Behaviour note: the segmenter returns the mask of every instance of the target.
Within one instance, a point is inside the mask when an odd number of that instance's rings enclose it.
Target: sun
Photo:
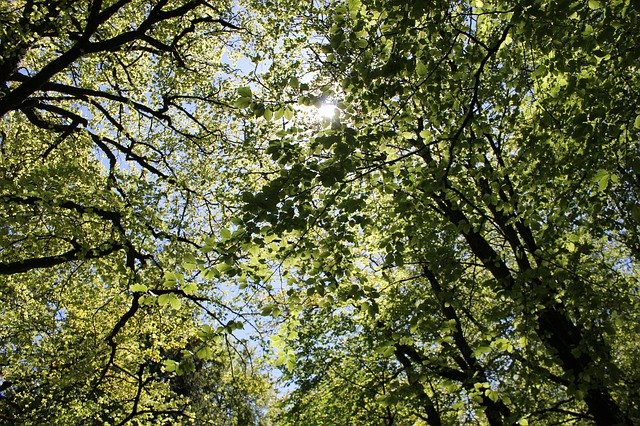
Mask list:
[[[336,111],[336,105],[327,103],[324,103],[326,104],[322,104],[318,109],[318,112],[321,117],[326,118],[333,118],[334,115]]]

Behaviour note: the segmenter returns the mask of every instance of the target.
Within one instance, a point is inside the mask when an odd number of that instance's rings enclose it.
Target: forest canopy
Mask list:
[[[640,423],[640,281],[640,62],[639,5],[629,0],[345,1],[65,0],[20,0],[0,2],[0,424],[425,425],[460,424],[563,424],[630,425]]]

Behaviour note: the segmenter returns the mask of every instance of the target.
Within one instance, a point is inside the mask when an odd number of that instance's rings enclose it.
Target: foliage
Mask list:
[[[628,0],[382,2],[378,0],[210,2],[195,0],[38,1],[3,2],[1,58],[0,269],[2,288],[0,401],[3,423],[264,424],[555,424],[559,423],[632,424],[640,422],[638,267],[640,225],[638,165],[640,116],[638,5]],[[282,397],[264,416],[270,388],[248,335],[272,331],[271,345],[260,350],[282,370]],[[325,102],[338,106],[332,118],[315,116]]]
[[[44,1],[2,1],[0,75],[1,156],[0,171],[0,267],[2,300],[0,410],[3,424],[159,423],[256,424],[268,387],[257,366],[247,363],[253,349],[233,338],[233,318],[221,284],[213,280],[206,283],[198,266],[221,260],[218,253],[205,254],[197,265],[193,254],[228,223],[225,203],[234,196],[225,187],[236,178],[225,170],[224,152],[238,142],[240,129],[232,118],[237,85],[243,85],[234,67],[234,47],[246,33],[247,13],[232,12],[237,3],[194,0]]]
[[[389,2],[350,0],[298,12],[306,18],[291,23],[289,40],[307,60],[299,71],[275,61],[264,86],[280,88],[283,103],[337,102],[339,112],[324,126],[310,124],[301,105],[283,127],[265,120],[262,127],[273,136],[255,139],[277,168],[258,193],[247,194],[243,226],[248,232],[238,240],[260,247],[261,256],[269,255],[283,290],[272,290],[266,311],[283,321],[276,342],[278,357],[293,388],[283,402],[278,419],[285,424],[330,424],[333,419],[353,419],[354,424],[555,423],[571,421],[601,424],[632,424],[640,421],[637,388],[638,285],[637,266],[638,135],[640,131],[637,38],[637,7],[633,2],[559,1]],[[300,31],[308,36],[300,43],[296,36]]]

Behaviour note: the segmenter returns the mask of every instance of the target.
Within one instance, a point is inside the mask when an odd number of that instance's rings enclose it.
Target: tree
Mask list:
[[[224,170],[224,151],[238,142],[238,127],[231,118],[238,77],[227,83],[235,73],[232,47],[245,35],[249,9],[237,8],[238,3],[194,0],[44,1],[1,2],[2,39],[0,55],[0,243],[1,307],[0,408],[3,424],[49,424],[205,422],[202,407],[212,406],[198,394],[206,391],[208,399],[221,399],[226,411],[216,419],[235,424],[256,423],[267,385],[258,368],[246,362],[253,350],[231,336],[240,323],[218,284],[210,275],[205,281],[199,268],[206,261],[221,262],[221,255],[212,251],[196,262],[194,253],[222,231],[229,213],[224,204],[233,197],[224,186],[237,178]],[[188,391],[178,391],[185,379],[192,383]],[[215,386],[198,377],[216,378]]]
[[[303,68],[300,72],[277,61],[259,83],[280,89],[279,110],[291,110],[285,126],[265,120],[254,133],[256,146],[272,159],[260,190],[245,194],[244,231],[236,241],[269,258],[283,290],[270,289],[264,312],[282,321],[279,343],[280,362],[296,387],[284,401],[281,422],[328,425],[334,418],[372,424],[413,424],[418,419],[432,425],[466,422],[497,424],[520,423],[592,422],[603,425],[640,422],[637,388],[638,283],[637,264],[638,137],[640,118],[637,41],[637,7],[633,2],[561,1],[390,2],[349,0],[298,12],[303,19],[292,21],[282,46],[298,45]],[[336,101],[339,111],[327,125],[311,124],[302,107],[290,108],[290,103],[308,104]],[[267,104],[276,102],[268,91],[261,95]]]
[[[0,114],[0,271],[2,286],[0,405],[4,424],[88,423],[331,424],[510,424],[579,422],[606,425],[640,423],[638,286],[640,82],[638,75],[638,5],[628,0],[412,2],[365,0],[325,2],[209,2],[197,0],[25,1],[2,3]],[[243,327],[278,328],[264,354],[274,358],[292,389],[264,416],[270,388]],[[315,106],[337,104],[333,118],[314,118]],[[259,311],[265,320],[248,321]]]

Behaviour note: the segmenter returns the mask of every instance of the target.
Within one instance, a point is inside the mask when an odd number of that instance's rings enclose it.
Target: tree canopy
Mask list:
[[[0,323],[0,420],[7,424],[225,424],[322,425],[561,424],[631,425],[640,422],[640,319],[638,265],[640,258],[640,95],[638,5],[630,0],[429,1],[413,2],[368,0],[207,2],[199,0],[40,1],[3,2],[0,53],[0,292],[2,300]],[[325,118],[318,111],[323,106],[334,113]]]
[[[246,344],[230,341],[236,317],[221,288],[214,285],[199,289],[194,255],[224,224],[231,174],[225,177],[226,152],[239,142],[239,125],[229,114],[236,90],[223,82],[236,74],[231,61],[247,15],[233,10],[231,2],[179,1],[36,1],[2,2],[2,82],[0,104],[2,119],[1,208],[2,342],[2,422],[14,424],[154,423],[182,422],[250,424],[257,416],[268,387]],[[204,258],[219,262],[221,253],[211,252]]]

